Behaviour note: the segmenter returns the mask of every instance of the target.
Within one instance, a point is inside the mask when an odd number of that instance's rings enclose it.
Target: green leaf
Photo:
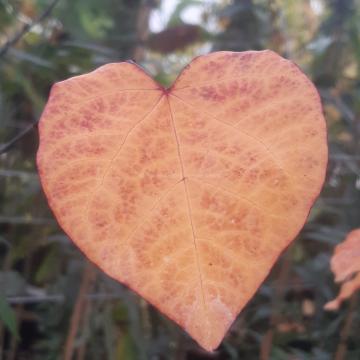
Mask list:
[[[50,280],[54,275],[56,272],[57,267],[58,269],[60,259],[57,245],[55,244],[56,245],[50,247],[50,249],[48,249],[47,253],[41,264],[38,268],[35,275],[35,279],[36,283],[43,283]]]
[[[18,332],[17,323],[15,314],[13,310],[9,305],[4,296],[0,295],[0,320],[11,333],[11,334],[17,338],[19,337]]]
[[[131,336],[127,333],[123,333],[120,338],[118,342],[116,353],[116,359],[126,359],[130,360],[134,359],[134,360],[138,358],[137,356],[134,342]]]

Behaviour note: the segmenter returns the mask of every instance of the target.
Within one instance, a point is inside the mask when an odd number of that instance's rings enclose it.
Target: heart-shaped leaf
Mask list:
[[[269,51],[219,52],[197,58],[186,67],[170,89],[165,89],[153,81],[141,68],[131,63],[108,64],[89,74],[80,76],[55,84],[40,122],[40,146],[37,159],[42,184],[50,205],[60,225],[86,256],[112,277],[129,286],[181,326],[207,351],[216,348],[231,324],[267,275],[279,255],[294,238],[302,227],[323,183],[327,159],[326,129],[318,93],[312,84],[294,64]]]

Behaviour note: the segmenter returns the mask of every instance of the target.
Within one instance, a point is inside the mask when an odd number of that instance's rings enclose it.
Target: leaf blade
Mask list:
[[[56,85],[40,122],[40,145],[37,160],[42,183],[52,209],[61,226],[87,256],[109,275],[130,287],[186,330],[201,346],[210,351],[217,347],[236,316],[254,294],[280,254],[301,229],[324,181],[327,158],[326,131],[319,98],[314,87],[295,65],[271,52],[263,51],[242,53],[220,52],[197,58],[180,74],[172,88],[164,90],[134,64],[124,63],[107,65],[89,74],[67,80]]]

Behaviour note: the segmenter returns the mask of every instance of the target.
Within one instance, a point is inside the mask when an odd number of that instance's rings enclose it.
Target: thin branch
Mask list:
[[[53,9],[57,4],[60,0],[53,0],[45,10],[36,18],[32,21],[23,25],[23,27],[9,39],[5,42],[5,43],[0,49],[0,57],[4,56],[10,48],[14,45],[33,28],[35,25],[40,23],[46,19],[51,13]]]
[[[96,276],[96,269],[91,263],[87,262],[84,269],[81,284],[72,315],[70,323],[69,331],[67,337],[65,345],[64,355],[63,360],[71,360],[73,356],[75,340],[76,338],[81,320],[84,314],[85,306],[86,308],[87,303],[85,295],[92,286],[95,280]]]
[[[358,299],[358,295],[356,293],[352,295],[349,308],[347,314],[344,324],[340,332],[340,340],[338,345],[337,348],[334,360],[342,360],[346,359],[347,345],[347,340],[350,333],[351,328]]]
[[[34,217],[28,215],[22,216],[6,216],[0,215],[0,224],[4,224],[4,223],[8,224],[31,225],[55,225],[56,223],[54,219],[50,218],[32,218]]]
[[[144,48],[142,44],[146,41],[148,37],[150,32],[149,27],[149,21],[151,12],[153,8],[153,5],[151,1],[144,1],[140,6],[138,12],[136,22],[136,39],[135,46],[132,52],[132,58],[137,62],[143,61],[144,56]]]
[[[7,152],[10,148],[22,138],[30,132],[37,126],[38,122],[34,122],[21,131],[12,139],[7,143],[3,144],[0,148],[0,155]]]
[[[22,179],[23,180],[36,179],[38,178],[38,174],[34,172],[30,172],[19,170],[14,170],[0,169],[0,177],[18,177]]]
[[[91,302],[86,298],[87,299],[82,322],[81,329],[82,334],[87,334],[87,330],[91,327],[89,325],[90,320],[90,316],[92,311],[93,303]],[[83,336],[83,340],[79,346],[78,350],[77,351],[76,360],[82,360],[86,359],[86,355],[87,345],[90,336],[89,335],[87,336]]]
[[[56,294],[54,295],[47,295],[25,296],[13,296],[7,297],[7,301],[11,304],[30,304],[48,302],[60,303],[64,303],[66,299],[63,294]],[[122,299],[124,295],[121,293],[93,293],[85,295],[86,301],[109,301],[113,300]]]

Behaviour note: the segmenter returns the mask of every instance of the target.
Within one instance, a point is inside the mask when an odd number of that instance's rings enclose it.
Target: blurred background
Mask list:
[[[335,245],[342,241],[347,232],[360,226],[360,1],[356,0],[147,0],[0,0],[0,359],[30,359],[155,359],[360,359],[360,311],[355,295],[336,312],[323,311],[324,304],[336,296],[339,287],[334,284],[329,262]],[[105,63],[132,59],[139,63],[162,84],[169,85],[180,71],[194,56],[218,50],[240,51],[269,48],[296,62],[315,83],[321,95],[329,131],[330,159],[326,184],[303,230],[291,247],[281,257],[268,278],[235,322],[219,349],[212,354],[205,353],[179,328],[140,298],[93,267],[63,233],[50,212],[40,186],[35,164],[38,136],[36,123],[44,107],[51,85],[57,81],[88,72]]]

